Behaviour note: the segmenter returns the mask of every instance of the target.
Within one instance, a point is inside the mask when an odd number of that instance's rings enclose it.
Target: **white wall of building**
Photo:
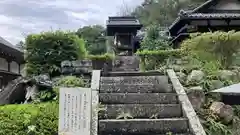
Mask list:
[[[21,64],[20,67],[20,74],[25,77],[26,75],[26,73],[25,64]]]
[[[13,61],[10,63],[10,72],[16,73],[19,74],[19,64],[17,62]]]
[[[4,58],[0,58],[0,70],[3,70],[8,71],[8,63]]]

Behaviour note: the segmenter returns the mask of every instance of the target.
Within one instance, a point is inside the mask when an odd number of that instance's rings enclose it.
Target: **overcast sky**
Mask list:
[[[30,33],[37,33],[43,31],[47,31],[53,29],[76,30],[80,27],[85,25],[100,24],[104,25],[106,20],[108,16],[115,15],[119,10],[124,3],[131,7],[134,7],[140,4],[144,0],[82,0],[0,0],[0,6],[1,4],[0,13],[0,36],[1,36],[13,44],[15,44],[21,40],[23,40],[23,36]]]

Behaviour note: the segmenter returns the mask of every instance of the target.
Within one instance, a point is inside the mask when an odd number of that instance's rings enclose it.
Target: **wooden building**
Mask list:
[[[175,47],[178,47],[181,42],[185,39],[188,38],[190,33],[197,32],[204,32],[221,31],[240,30],[240,0],[209,0],[193,10],[189,11],[187,11],[181,10],[178,17],[169,28],[169,33],[172,38],[171,39],[172,42]]]
[[[20,50],[18,49],[10,43],[1,37],[0,38],[0,89],[1,89],[8,84],[8,82],[18,77],[19,76],[21,76],[21,71],[23,67],[24,59],[24,53]]]
[[[107,24],[107,36],[113,36],[114,38],[114,44],[118,52],[127,51],[128,51],[128,55],[131,55],[140,47],[139,42],[135,42],[135,38],[138,30],[139,30],[142,28],[142,24],[140,24],[139,19],[138,21],[135,17],[129,16],[118,16],[114,17],[109,17],[106,24]]]

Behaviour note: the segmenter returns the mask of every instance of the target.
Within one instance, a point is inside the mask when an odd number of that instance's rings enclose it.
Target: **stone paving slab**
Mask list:
[[[188,120],[184,118],[174,118],[172,119],[135,119],[119,120],[113,119],[99,120],[99,134],[113,134],[117,133],[126,134],[126,133],[131,134],[135,133],[136,134],[140,133],[145,134],[143,133],[153,134],[158,133],[158,134],[162,133],[166,133],[170,131],[173,133],[187,133],[188,131]]]
[[[99,99],[101,103],[108,104],[152,104],[174,104],[178,103],[177,95],[173,93],[100,93],[99,95]]]
[[[99,112],[99,119],[116,119],[121,116],[123,116],[127,114],[131,116],[131,117],[135,119],[136,118],[156,119],[159,118],[178,118],[182,116],[181,104],[180,106],[180,104],[117,104],[113,105],[104,105],[105,110]]]
[[[118,77],[101,77],[101,83],[104,84],[113,84],[111,83],[120,84],[144,84],[142,83],[151,84],[157,84],[155,85],[159,84],[163,85],[168,84],[168,77],[166,76],[120,76]]]
[[[174,92],[171,85],[167,84],[161,85],[142,84],[101,84],[100,89],[100,93],[172,93]]]

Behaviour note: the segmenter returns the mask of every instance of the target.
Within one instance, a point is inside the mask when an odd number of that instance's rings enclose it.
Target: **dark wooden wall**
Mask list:
[[[22,75],[18,74],[17,74],[5,71],[1,70],[0,71],[0,88],[2,88],[2,87],[7,85],[8,83],[9,82],[15,79],[20,76]]]

